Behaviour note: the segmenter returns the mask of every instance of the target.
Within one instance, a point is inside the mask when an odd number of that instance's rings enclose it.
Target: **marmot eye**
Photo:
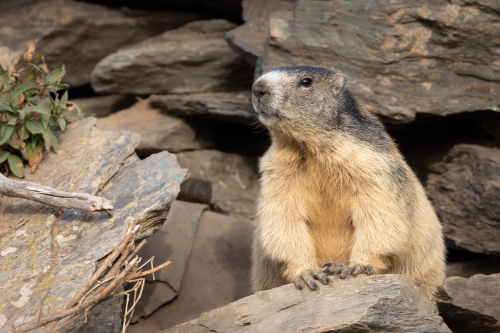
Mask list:
[[[312,79],[308,78],[306,78],[304,79],[300,82],[301,87],[302,86],[307,87],[311,86],[312,82]]]

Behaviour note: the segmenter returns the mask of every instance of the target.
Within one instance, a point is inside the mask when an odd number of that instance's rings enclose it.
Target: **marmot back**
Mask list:
[[[255,291],[273,288],[292,282],[301,289],[307,286],[312,290],[319,288],[314,279],[324,284],[331,282],[327,274],[339,274],[342,279],[349,275],[394,273],[406,275],[422,288],[433,293],[443,283],[445,275],[445,249],[441,226],[423,188],[376,117],[365,110],[346,89],[347,79],[344,75],[320,68],[298,67],[277,68],[260,77],[253,85],[253,104],[260,121],[269,129],[272,136],[272,145],[260,161],[261,189],[257,210],[256,227],[254,236],[252,278]]]

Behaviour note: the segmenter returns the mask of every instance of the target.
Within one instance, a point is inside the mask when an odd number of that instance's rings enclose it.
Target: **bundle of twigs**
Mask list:
[[[141,296],[145,281],[144,276],[151,274],[169,265],[170,261],[154,268],[152,264],[153,257],[141,266],[139,266],[141,259],[135,255],[146,242],[145,239],[135,247],[134,237],[140,226],[134,226],[135,222],[132,220],[129,224],[125,238],[114,249],[83,287],[62,309],[46,315],[42,314],[42,304],[37,308],[38,318],[17,327],[12,326],[12,333],[21,333],[35,330],[45,325],[42,333],[56,332],[86,315],[89,310],[101,303],[114,297],[126,295],[126,306],[123,323],[123,333],[128,326],[132,317],[134,309]],[[123,287],[130,283],[134,283],[133,288],[122,292]],[[152,269],[147,271],[140,270],[150,262]],[[133,293],[133,298],[130,305],[130,297]],[[59,320],[72,316],[64,321]]]

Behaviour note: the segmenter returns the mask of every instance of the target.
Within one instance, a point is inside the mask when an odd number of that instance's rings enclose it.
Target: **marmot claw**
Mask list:
[[[319,280],[322,284],[327,285],[334,282],[320,269],[309,269],[306,270],[294,279],[294,283],[297,289],[302,290],[306,285],[311,291],[317,290],[321,290],[315,280]]]
[[[339,275],[341,279],[345,279],[349,275],[353,276],[357,276],[359,274],[363,274],[372,275],[374,272],[374,267],[370,264],[365,267],[358,264],[351,267],[344,265],[340,263],[326,263],[321,267],[328,267],[323,272],[329,275]]]

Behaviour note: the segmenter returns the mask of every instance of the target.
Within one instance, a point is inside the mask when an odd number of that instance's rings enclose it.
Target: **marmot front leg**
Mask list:
[[[322,284],[326,285],[334,282],[329,278],[328,278],[324,271],[318,268],[311,269],[307,269],[298,276],[294,278],[294,283],[297,289],[302,290],[306,286],[311,290],[318,290],[320,289],[318,285],[315,281],[315,279],[320,281]]]
[[[322,266],[322,268],[327,267],[323,272],[330,275],[339,275],[341,279],[345,279],[349,275],[353,276],[357,276],[359,274],[365,274],[370,275],[374,274],[374,268],[372,264],[368,264],[367,266],[361,266],[360,264],[356,264],[351,267],[343,265],[342,263],[327,263]]]

